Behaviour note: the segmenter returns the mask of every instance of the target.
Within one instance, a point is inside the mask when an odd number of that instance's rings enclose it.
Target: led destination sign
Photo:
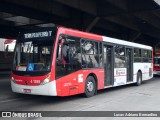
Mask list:
[[[43,32],[39,32],[29,33],[25,33],[24,36],[25,39],[40,38],[47,37],[51,37],[52,35],[52,31],[45,31]]]

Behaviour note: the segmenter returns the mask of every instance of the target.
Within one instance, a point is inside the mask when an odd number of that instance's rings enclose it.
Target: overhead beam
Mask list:
[[[90,14],[94,16],[94,17],[97,16],[97,4],[99,1],[96,2],[95,0],[80,0],[82,1],[76,0],[50,0],[46,2],[47,1],[41,0],[35,0],[33,4],[33,1],[19,0],[2,0],[0,6],[0,11],[2,11],[10,13],[17,15],[24,16],[29,18],[36,19],[43,21],[45,22],[43,23],[49,23],[47,22],[54,23],[64,25],[64,26],[69,25],[71,19],[70,12],[71,11],[76,9]],[[126,21],[122,16],[122,18],[114,17],[110,17],[106,16],[106,20],[111,22],[133,30],[140,31],[140,27],[135,25],[134,21],[133,21],[129,19],[127,21],[128,23],[125,23]],[[126,10],[126,14],[130,13],[131,12],[139,12],[134,10],[136,9],[130,9],[129,13],[128,10],[127,12],[128,8],[126,5],[128,2],[124,3],[120,3],[120,0],[117,2],[117,0],[103,0],[106,1],[110,5],[116,9],[116,11],[108,11],[108,14],[113,15],[114,12],[119,14],[119,11],[118,10],[124,14]],[[90,32],[94,27],[96,27],[97,20],[93,20],[87,27],[87,28]],[[154,37],[158,35],[159,37],[159,31],[156,31],[154,34],[154,31],[148,32],[150,31],[146,31],[145,33]],[[156,6],[155,8],[143,9],[138,9],[139,11],[152,10],[157,9]],[[130,0],[121,0],[122,1],[132,1]],[[135,0],[136,2],[140,0]],[[143,0],[141,1],[145,1],[147,0]],[[45,8],[47,9],[42,9]]]
[[[133,15],[135,15],[135,16],[147,22],[156,28],[158,28],[160,31],[160,18],[158,17],[157,17],[151,13],[137,13]]]
[[[41,11],[36,10],[31,8],[29,8],[19,5],[7,2],[5,2],[1,1],[0,7],[0,11],[10,13],[15,15],[22,16],[38,20],[45,22],[60,24],[65,26],[67,21],[68,20],[69,22],[69,19],[65,19],[65,18],[51,14]]]
[[[95,25],[92,29],[94,29],[94,27],[102,28],[102,29],[111,31],[116,33],[119,34],[123,35],[123,32],[125,35],[128,29],[125,27],[121,27],[123,26],[114,23],[106,20],[104,19],[100,19]]]
[[[155,10],[160,9],[160,6],[157,4],[152,0],[128,0],[128,4],[129,12],[131,13],[146,12]]]
[[[80,10],[87,13],[94,15],[96,15],[97,11],[96,7],[97,9],[96,3],[92,0],[53,0],[56,1],[59,3],[72,7]]]
[[[134,42],[136,40],[140,37],[142,33],[138,33],[137,35],[133,37],[130,41]]]
[[[129,5],[128,7],[130,8],[129,11],[127,11],[119,15],[120,17],[124,15],[125,16],[126,14],[126,16],[130,14],[130,16],[134,17],[132,19],[131,21],[131,19],[125,20],[127,19],[120,18],[116,16],[106,16],[105,19],[110,20],[108,21],[115,22],[117,24],[119,24],[123,26],[127,27],[134,30],[144,32],[144,34],[145,34],[158,38],[160,38],[159,36],[160,32],[156,30],[156,33],[152,31],[150,31],[150,32],[144,29],[143,28],[143,27],[147,27],[147,24],[143,25],[143,24],[138,22],[135,20],[136,16],[132,13],[140,12],[148,10],[159,10],[160,8],[160,6],[156,5],[154,2],[150,1],[143,0],[139,1],[140,0],[135,0],[133,4],[133,1],[131,0],[129,0],[128,5]],[[148,6],[146,10],[146,8],[142,8],[139,4],[138,5],[134,3],[145,3],[147,2],[147,6]],[[111,4],[115,6],[116,9],[117,7],[123,10],[124,10],[123,8],[119,6],[117,2],[110,2]],[[152,25],[154,24],[150,24],[153,26],[149,26],[153,29],[155,29],[152,27],[156,27]],[[138,8],[137,9],[133,9],[133,7],[134,5],[134,8]],[[105,0],[109,2],[110,0]],[[144,20],[142,19],[141,19],[142,21]],[[112,0],[114,1],[116,0]]]
[[[70,9],[69,9],[63,5],[54,1],[55,0],[33,0],[35,1],[31,0],[0,0],[5,2],[7,2],[5,3],[12,4],[22,6],[22,7],[38,11],[40,11],[36,13],[42,12],[47,14],[47,13],[52,15],[56,15],[61,17],[68,18],[70,17]]]
[[[142,23],[140,23],[137,21],[138,22],[134,21],[129,21],[128,19],[126,23],[126,20],[124,18],[120,17],[112,17],[108,18],[104,18],[110,21],[111,22],[113,22],[119,25],[125,26],[126,27],[137,31],[142,32],[147,35],[149,35],[156,38],[160,38],[159,34],[160,36],[160,31],[156,30],[150,26],[150,29],[147,29],[147,25],[144,25],[142,26]],[[143,27],[146,27],[144,28],[140,28]],[[138,25],[138,26],[135,25],[139,24]],[[137,23],[134,23],[135,22]]]
[[[128,10],[128,0],[103,0],[106,1],[108,3],[118,7],[119,8],[120,8],[126,11]]]
[[[0,25],[10,26],[14,26],[16,24],[14,22],[1,19],[0,20]]]
[[[126,18],[125,16],[121,16],[117,17],[114,16],[110,17],[105,17],[105,19],[111,22],[115,23],[119,25],[124,26],[131,29],[138,31],[140,31],[140,29],[135,25],[134,21],[131,20]]]
[[[11,26],[8,26],[0,25],[0,29],[1,33],[0,31],[0,37],[3,38],[15,38],[15,40],[18,35],[19,31],[23,31],[24,29]]]
[[[113,14],[120,14],[126,11],[122,9],[118,7],[117,7],[106,0],[99,0],[101,1],[97,1],[97,16],[103,17],[115,15]]]
[[[97,17],[89,24],[89,25],[86,30],[88,32],[92,29],[99,20],[101,18]]]
[[[122,37],[122,33],[117,33],[108,29],[95,26],[91,31],[92,33],[99,34],[110,37],[121,39],[124,39]]]
[[[101,10],[102,9],[106,9],[105,8],[109,11],[106,11],[104,14],[103,10],[102,10],[102,14],[101,17],[109,17],[116,16],[132,14],[141,13],[151,12],[160,11],[160,6],[159,6],[154,2],[151,0],[145,1],[147,0],[133,0],[135,1],[131,0],[102,0],[97,3],[102,5],[99,5]],[[104,4],[106,7],[102,7]],[[142,7],[142,5],[144,6],[146,7]]]

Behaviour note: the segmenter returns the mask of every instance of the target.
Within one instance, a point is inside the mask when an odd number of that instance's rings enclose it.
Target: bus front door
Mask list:
[[[104,67],[105,73],[104,78],[105,76],[104,80],[105,78],[105,84],[104,82],[105,86],[109,86],[113,85],[113,76],[114,78],[113,74],[114,76],[114,71],[113,66],[114,68],[113,63],[114,59],[113,61],[113,54],[114,56],[113,51],[113,46],[108,45],[104,45],[103,48],[104,53],[103,51],[104,56],[103,54],[104,58]]]
[[[131,48],[126,48],[126,60],[127,74],[127,82],[132,82],[133,80],[133,49]]]

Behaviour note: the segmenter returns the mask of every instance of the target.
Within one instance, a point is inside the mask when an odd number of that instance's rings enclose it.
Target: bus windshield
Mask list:
[[[52,54],[53,42],[55,40],[46,40],[40,39],[42,40],[32,40],[24,42],[21,42],[17,43],[15,50],[15,53],[13,66],[13,70],[18,71],[26,71],[30,72],[37,71],[50,71],[51,67],[51,58]]]

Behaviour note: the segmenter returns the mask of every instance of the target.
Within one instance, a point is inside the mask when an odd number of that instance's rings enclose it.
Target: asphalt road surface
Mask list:
[[[11,91],[10,82],[10,77],[9,72],[2,72],[4,73],[0,73],[0,111],[160,111],[160,77],[154,77],[153,79],[146,81],[145,80],[141,86],[129,85],[122,86],[114,88],[109,88],[104,90],[98,91],[98,94],[93,97],[90,98],[86,98],[81,95],[78,95],[66,97],[54,97],[42,96],[30,95],[18,94],[14,93]],[[72,118],[66,118],[69,119],[74,119]]]

